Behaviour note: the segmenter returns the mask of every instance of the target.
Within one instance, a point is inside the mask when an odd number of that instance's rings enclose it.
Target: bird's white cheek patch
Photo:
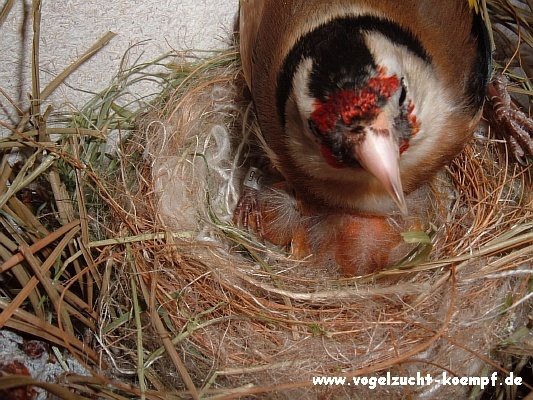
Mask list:
[[[300,63],[294,75],[291,97],[294,101],[301,115],[306,119],[308,119],[314,108],[315,99],[310,94],[308,90],[308,86],[310,79],[310,75],[312,70],[313,62],[311,58],[305,58]]]
[[[408,117],[414,133],[408,143],[400,143],[401,152],[405,151],[406,155],[401,157],[401,163],[404,168],[412,167],[427,157],[427,148],[439,148],[447,146],[453,135],[446,131],[449,121],[455,114],[453,96],[449,89],[440,80],[432,66],[403,47],[393,43],[387,38],[377,33],[367,34],[365,39],[377,65],[385,68],[389,74],[395,74],[405,79],[404,83],[407,88],[408,99],[411,103]]]
[[[389,39],[382,35],[377,33],[370,33],[365,36],[365,41],[377,65],[385,70],[388,75],[395,75],[401,78],[404,74],[404,56],[407,51],[392,43]]]
[[[289,150],[297,164],[312,174],[322,175],[324,168],[328,167],[320,151],[320,146],[317,142],[316,138],[310,130],[308,123],[310,116],[314,109],[316,100],[311,96],[308,90],[308,85],[313,64],[312,59],[306,58],[301,61],[295,73],[292,84],[292,90],[286,104],[285,117],[286,123],[285,127],[287,140],[286,144]]]

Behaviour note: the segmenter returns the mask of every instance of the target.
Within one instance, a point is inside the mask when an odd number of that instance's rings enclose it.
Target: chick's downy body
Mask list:
[[[372,224],[367,224],[368,216],[387,218],[392,215],[413,212],[408,195],[423,185],[458,154],[470,138],[480,118],[490,67],[490,57],[483,22],[469,0],[450,0],[438,2],[429,0],[240,0],[240,47],[245,79],[251,91],[261,132],[267,146],[266,152],[281,175],[303,214],[323,218],[333,214],[336,222],[343,214],[358,231],[357,215],[366,220],[360,227],[372,235]],[[381,221],[376,223],[376,235],[384,235]],[[357,235],[353,235],[352,245],[357,252]],[[324,243],[335,242],[329,233]]]

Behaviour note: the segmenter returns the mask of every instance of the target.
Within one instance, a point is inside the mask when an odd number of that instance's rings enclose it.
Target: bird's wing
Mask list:
[[[252,62],[255,41],[261,20],[265,2],[266,0],[240,0],[239,30],[240,50],[243,69],[246,83],[251,90]]]

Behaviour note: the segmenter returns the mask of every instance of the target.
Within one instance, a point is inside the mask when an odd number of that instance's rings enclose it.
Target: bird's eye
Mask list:
[[[364,132],[364,130],[363,126],[358,125],[350,129],[350,132],[354,134],[359,134]]]
[[[407,92],[405,84],[403,77],[401,80],[402,89],[399,99],[399,106],[402,106],[404,103],[406,99],[406,92]]]
[[[312,120],[308,120],[308,124],[311,131],[316,137],[321,139],[323,137],[316,123]]]

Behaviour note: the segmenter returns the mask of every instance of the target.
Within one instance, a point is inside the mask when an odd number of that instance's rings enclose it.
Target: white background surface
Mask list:
[[[95,92],[105,89],[118,70],[121,59],[129,47],[144,40],[149,40],[136,48],[130,54],[131,63],[140,55],[143,61],[148,61],[173,49],[183,50],[196,48],[209,50],[227,47],[238,7],[238,0],[169,0],[163,1],[141,0],[42,0],[41,50],[41,89],[67,66],[82,54],[109,30],[118,33],[116,37],[95,56],[75,72],[67,82],[73,87]],[[31,90],[30,70],[31,56],[31,0],[23,0],[19,0],[0,29],[0,88],[7,92],[14,100],[24,99]],[[78,108],[92,96],[69,89],[65,84],[51,97],[55,108],[64,108],[68,103]],[[26,21],[26,37],[23,42],[21,33],[24,20]],[[7,103],[4,96],[0,95],[0,105],[5,109]],[[25,2],[28,13],[24,19],[23,1]],[[25,71],[20,79],[20,70]]]

